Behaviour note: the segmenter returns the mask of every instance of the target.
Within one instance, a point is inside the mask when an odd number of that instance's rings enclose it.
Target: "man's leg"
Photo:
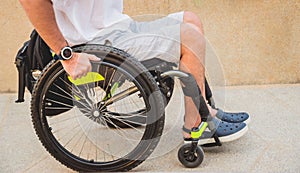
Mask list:
[[[223,120],[227,122],[235,123],[246,122],[244,123],[249,123],[250,121],[250,116],[245,112],[241,112],[231,113],[225,112],[220,109],[213,107],[216,105],[210,106],[212,105],[207,104],[208,107],[210,111],[210,113],[213,117],[217,116],[218,118]],[[195,29],[199,31],[199,33],[203,36],[204,34],[203,27],[200,20],[199,19],[194,13],[190,12],[185,12],[184,15],[184,23],[188,23],[193,25],[197,27]],[[203,96],[207,101],[207,103],[209,103],[209,98],[210,100],[212,95],[210,89],[206,80],[204,85],[205,89],[204,88],[200,86],[202,93],[203,91]],[[204,57],[205,53],[205,48],[201,47],[198,49],[203,50],[202,52],[204,54],[203,56],[200,52],[200,59],[203,59],[202,61],[204,62]],[[197,48],[191,47],[193,48],[192,50]],[[203,63],[203,68],[205,64]],[[203,81],[203,79],[200,80]]]
[[[203,29],[202,25],[198,17],[194,14],[190,12],[184,12],[184,18],[183,23],[181,27],[181,51],[180,70],[190,73],[195,79],[201,91],[202,96],[206,99],[205,86],[205,48],[206,46]],[[246,124],[244,123],[234,124],[236,123],[229,123],[214,119],[213,122],[218,123],[217,126],[216,132],[219,136],[223,137],[227,137],[227,142],[238,138],[245,134],[247,130]],[[201,121],[201,118],[198,111],[191,98],[185,96],[185,122],[184,124],[185,128],[190,129],[199,125]],[[217,110],[212,108],[207,104],[210,113],[213,117],[217,115]],[[184,138],[189,138],[190,134],[183,132]],[[222,125],[220,129],[218,125],[220,122]]]
[[[189,12],[185,12],[184,15],[183,23],[181,26],[181,51],[180,70],[191,74],[195,79],[199,87],[202,92],[202,95],[205,99],[205,49],[206,45],[202,27],[200,20],[193,13]],[[185,128],[190,129],[196,127],[200,124],[201,120],[199,113],[191,98],[186,96],[185,97],[185,125],[184,123]],[[185,138],[189,138],[191,135],[185,132],[183,134]]]

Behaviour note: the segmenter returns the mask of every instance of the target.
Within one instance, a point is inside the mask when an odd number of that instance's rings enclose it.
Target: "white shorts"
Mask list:
[[[152,21],[142,22],[138,22],[133,20],[125,21],[120,24],[107,28],[102,31],[100,36],[93,40],[87,43],[102,44],[109,44],[112,46],[123,50],[130,54],[140,61],[150,59],[156,57],[169,62],[173,62],[178,64],[180,59],[181,54],[180,41],[180,28],[183,21],[183,12],[177,12],[179,13],[174,13],[162,18]]]

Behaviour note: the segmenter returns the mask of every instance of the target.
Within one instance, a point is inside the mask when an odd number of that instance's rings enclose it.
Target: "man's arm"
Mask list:
[[[58,55],[60,54],[60,50],[64,47],[68,45],[67,44],[57,25],[51,0],[20,0],[21,3],[28,17],[36,30],[43,39],[52,50]]]
[[[67,43],[65,39],[59,29],[56,21],[54,12],[51,0],[19,0],[23,7],[28,17],[36,30],[50,48],[58,55],[63,47],[67,46]],[[61,62],[64,68],[69,75],[74,79],[79,78],[86,75],[91,69],[90,60],[96,61],[100,59],[94,56],[82,53],[74,53],[72,58],[68,60],[62,61]]]

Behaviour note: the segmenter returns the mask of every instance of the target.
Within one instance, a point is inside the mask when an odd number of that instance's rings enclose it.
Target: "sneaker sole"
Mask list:
[[[240,138],[246,134],[248,130],[248,126],[245,126],[242,130],[238,131],[238,132],[228,136],[220,137],[219,138],[220,142],[224,143],[229,142],[236,140]],[[201,139],[198,141],[198,145],[202,145],[210,143],[215,143],[215,142],[214,138],[209,138],[207,139]]]

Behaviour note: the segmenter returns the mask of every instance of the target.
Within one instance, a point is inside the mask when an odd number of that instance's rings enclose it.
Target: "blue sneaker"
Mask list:
[[[230,123],[240,123],[244,122],[245,124],[249,124],[250,122],[250,118],[249,114],[245,112],[241,112],[233,113],[225,112],[222,110],[221,109],[217,109],[218,111],[216,115],[216,117],[223,121]]]
[[[245,135],[248,130],[247,124],[243,122],[239,123],[230,123],[223,121],[220,120],[216,118],[213,118],[212,121],[217,128],[215,130],[211,131],[207,129],[207,131],[204,131],[198,143],[200,145],[215,143],[216,142],[213,136],[215,132],[217,136],[218,136],[221,143],[223,143],[233,141],[238,139]]]

